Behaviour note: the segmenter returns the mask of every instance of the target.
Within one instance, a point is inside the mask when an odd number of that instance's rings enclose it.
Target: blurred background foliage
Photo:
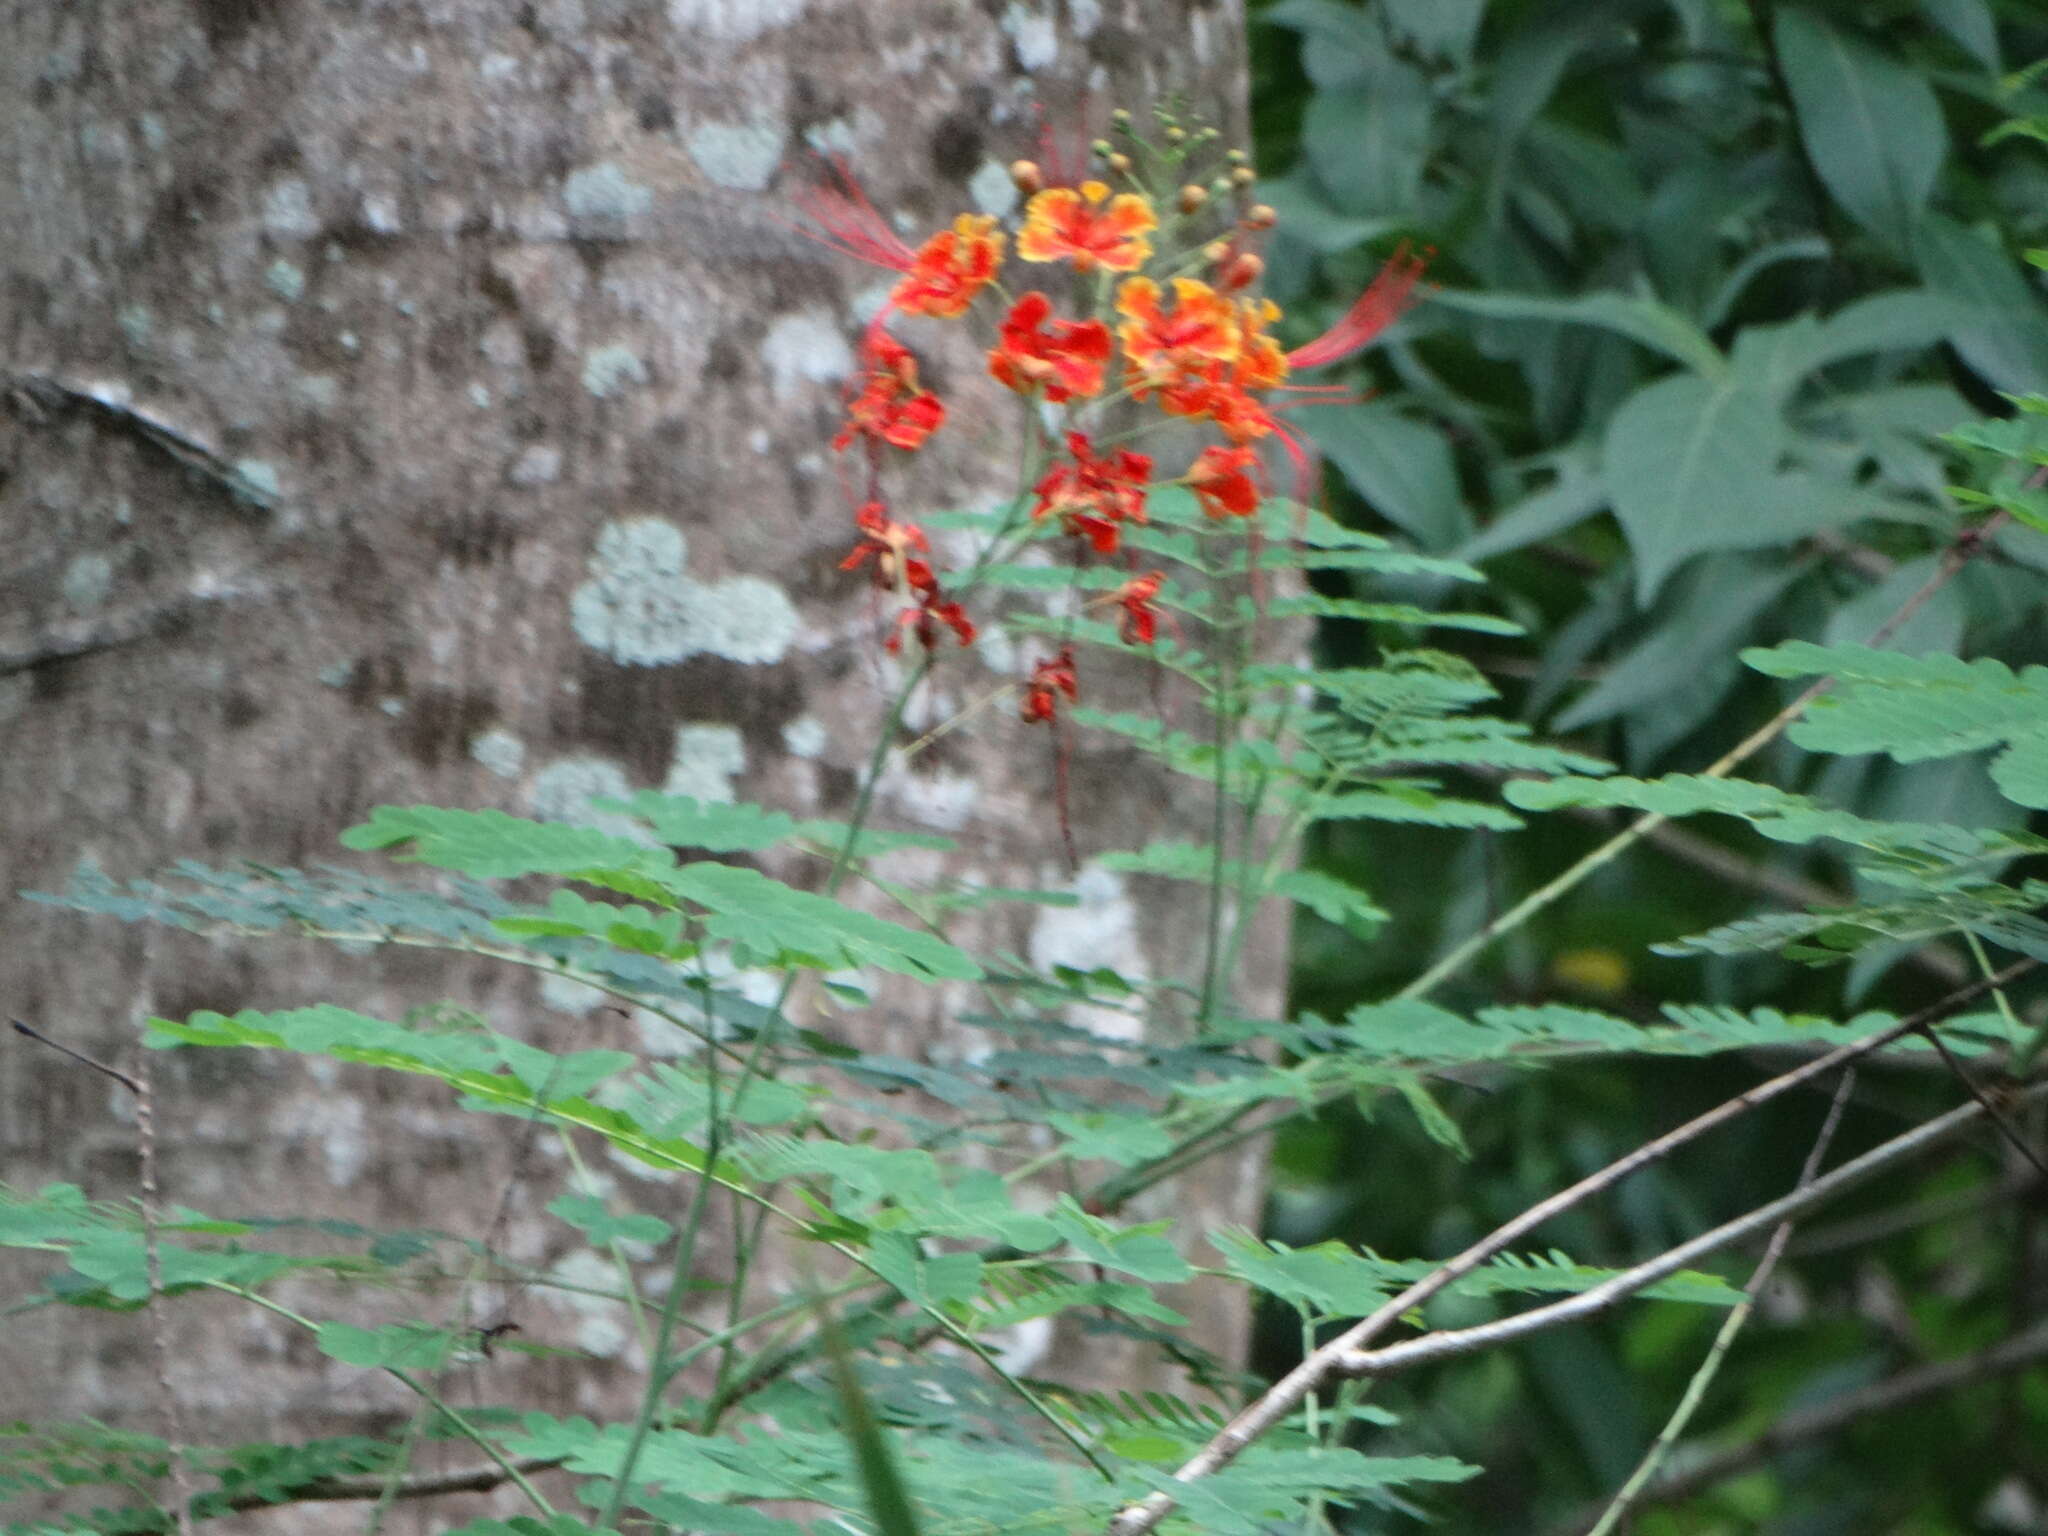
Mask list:
[[[1309,335],[1404,241],[1433,249],[1430,297],[1371,358],[1367,402],[1295,418],[1324,452],[1332,511],[1481,565],[1527,640],[1472,639],[1461,648],[1537,728],[1642,775],[1701,770],[1776,711],[1789,689],[1737,663],[1746,644],[1864,641],[1926,581],[1964,524],[1942,431],[2012,410],[2001,392],[2048,392],[2048,296],[2026,253],[2048,236],[2047,85],[2048,5],[2021,0],[1281,0],[1253,6],[1254,112],[1263,197],[1281,212],[1268,287]],[[1988,1345],[2048,1315],[2048,1209],[1998,1147],[1980,1139],[1867,1192],[1810,1225],[1693,1426],[1697,1446],[1739,1448],[1802,1406]],[[1850,894],[1854,876],[1823,852],[1768,843],[1738,823],[1690,822],[1617,860],[1469,967],[1442,1000],[1585,1001],[1648,1018],[1664,1000],[1902,1012],[1976,974],[1962,948],[1863,950],[1851,964],[1811,969],[1765,957],[1658,958],[1647,946],[1742,916]],[[1469,1156],[1458,1160],[1401,1115],[1326,1114],[1279,1144],[1269,1234],[1296,1245],[1335,1238],[1392,1253],[1441,1254],[1761,1074],[1741,1062],[1592,1065],[1447,1089]],[[1413,1448],[1454,1452],[1490,1469],[1425,1512],[1446,1532],[1570,1532],[1627,1476],[1706,1351],[1716,1319],[1654,1302],[1515,1350],[1387,1382],[1375,1397]],[[1859,1419],[1640,1514],[1642,1534],[2048,1531],[2048,1373],[2038,1368]],[[1295,1003],[1328,1015],[1383,995],[1620,826],[1599,812],[1517,833],[1324,827],[1314,857],[1371,890],[1393,915],[1372,933],[1300,921]],[[1547,1232],[1582,1263],[1644,1256],[1791,1187],[1826,1103],[1794,1097]],[[1909,621],[1893,642],[1905,650],[2048,662],[2048,536],[2010,528]],[[1868,814],[2009,826],[2025,813],[1992,790],[1979,755],[1921,764],[1812,756],[1779,742],[1747,772]],[[1865,1073],[1834,1155],[1850,1155],[1955,1098],[1955,1082],[1923,1066]],[[1295,1320],[1275,1313],[1262,1326],[1262,1370],[1284,1369],[1303,1345]],[[1332,661],[1399,640],[1351,625],[1324,637]]]

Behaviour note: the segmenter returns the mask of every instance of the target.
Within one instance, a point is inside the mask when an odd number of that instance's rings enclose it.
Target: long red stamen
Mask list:
[[[1067,137],[1063,140],[1043,102],[1034,103],[1033,109],[1038,119],[1036,155],[1047,187],[1077,187],[1087,176],[1092,155],[1087,127],[1091,93],[1084,92],[1077,109],[1063,120],[1061,127]]]
[[[1413,291],[1425,268],[1428,254],[1414,255],[1405,241],[1344,316],[1323,335],[1286,354],[1289,366],[1296,369],[1315,368],[1348,357],[1368,345],[1414,302]]]
[[[819,228],[800,232],[837,251],[873,265],[901,273],[910,271],[917,255],[866,196],[842,158],[822,157],[839,185],[816,185],[798,196],[797,201]]]

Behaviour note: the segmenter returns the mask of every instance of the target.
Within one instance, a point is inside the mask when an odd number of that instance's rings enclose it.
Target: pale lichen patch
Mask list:
[[[1056,60],[1058,52],[1057,30],[1051,18],[1024,4],[1012,3],[1006,8],[1001,21],[1002,28],[1010,37],[1018,65],[1028,72],[1035,72],[1048,66]]]
[[[691,132],[684,146],[707,179],[718,185],[736,190],[757,191],[766,188],[783,156],[785,139],[782,127],[763,118],[741,123],[706,121]]]
[[[1046,973],[1058,965],[1085,972],[1106,967],[1134,984],[1150,976],[1139,929],[1139,915],[1122,875],[1090,862],[1066,887],[1079,899],[1073,907],[1043,907],[1035,918],[1027,950],[1033,967]],[[1136,1039],[1143,1032],[1140,1022],[1124,1012],[1106,1008],[1084,1009],[1086,1027],[1117,1038]]]
[[[106,555],[96,552],[87,552],[74,557],[66,566],[60,579],[59,590],[67,606],[75,611],[82,612],[97,608],[105,601],[111,587],[113,572],[112,562]]]
[[[303,296],[307,284],[303,270],[293,263],[279,257],[266,270],[264,280],[266,286],[279,297],[289,303],[295,302]]]
[[[1015,207],[1018,196],[1017,187],[1007,166],[992,159],[985,162],[968,181],[967,188],[970,197],[979,212],[1000,218],[1008,216]]]
[[[571,597],[571,624],[583,642],[627,665],[666,665],[705,652],[752,665],[779,661],[795,638],[799,618],[784,590],[763,578],[742,575],[717,584],[699,583],[686,575],[687,541],[676,526],[658,518],[629,518],[606,525],[587,566],[591,577]]]
[[[668,0],[667,13],[671,26],[680,31],[732,43],[745,42],[793,22],[803,14],[808,0]]]
[[[264,460],[253,458],[242,458],[232,465],[235,492],[238,497],[260,507],[268,508],[276,505],[281,493],[281,482],[279,473],[275,466]]]
[[[662,793],[689,797],[703,802],[730,803],[735,799],[732,779],[746,769],[746,752],[739,731],[729,724],[685,724],[676,731],[674,751]]]
[[[822,721],[811,715],[803,715],[787,723],[782,729],[781,735],[784,746],[794,756],[808,760],[817,759],[823,755],[828,742],[828,731]]]
[[[526,746],[518,737],[502,729],[493,729],[478,734],[468,746],[471,758],[492,773],[502,778],[511,779],[518,777],[524,766]]]
[[[560,1287],[553,1292],[553,1299],[576,1315],[574,1338],[578,1347],[595,1357],[606,1358],[622,1355],[634,1338],[619,1303],[605,1298],[618,1289],[619,1276],[611,1258],[590,1248],[578,1248],[553,1267],[552,1277]]]
[[[591,827],[613,835],[645,842],[647,836],[639,824],[621,813],[596,809],[592,801],[629,799],[633,788],[623,768],[609,760],[589,755],[557,760],[535,776],[527,800],[537,818]]]
[[[594,398],[605,399],[620,393],[629,386],[646,384],[649,377],[646,365],[637,353],[622,344],[615,343],[600,348],[587,355],[582,373],[582,385]]]
[[[842,380],[854,369],[854,357],[838,323],[817,310],[804,310],[782,316],[770,326],[759,353],[769,373],[773,393],[778,402],[788,402],[801,394],[805,386]]]
[[[306,239],[318,233],[320,225],[308,183],[301,178],[289,177],[271,184],[263,194],[260,213],[261,222],[267,233],[282,238]]]
[[[653,204],[653,190],[633,180],[617,163],[607,161],[576,171],[564,183],[563,202],[569,213],[579,219],[621,220],[650,212]]]

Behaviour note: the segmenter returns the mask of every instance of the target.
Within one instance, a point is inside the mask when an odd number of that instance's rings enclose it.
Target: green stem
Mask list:
[[[2009,1039],[2016,1052],[2030,1052],[2029,1033],[2017,1016],[2003,988],[1993,988],[1992,995],[2006,1025]],[[1987,954],[1977,934],[1973,930],[1963,929],[1963,937],[1981,975],[1988,978],[1994,974]],[[2024,1072],[2025,1060],[2016,1055],[2016,1076]]]
[[[698,1233],[701,1229],[721,1143],[716,1069],[707,1073],[709,1130],[706,1139],[706,1159],[677,1240],[668,1293],[657,1325],[646,1386],[629,1441],[598,1524],[601,1529],[614,1529],[633,1471],[669,1383],[679,1366],[669,1358],[684,1295],[688,1292]],[[756,1047],[767,1038],[767,1030],[757,1036]]]

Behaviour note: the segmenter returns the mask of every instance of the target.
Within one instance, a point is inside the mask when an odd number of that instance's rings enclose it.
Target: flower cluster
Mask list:
[[[946,405],[921,383],[916,358],[890,328],[900,316],[952,321],[983,310],[994,337],[986,352],[986,373],[1025,402],[1035,464],[1022,491],[1032,533],[1065,538],[1078,560],[1134,560],[1128,531],[1146,523],[1149,494],[1162,484],[1183,487],[1211,520],[1251,519],[1266,490],[1261,444],[1270,438],[1293,460],[1304,493],[1311,471],[1306,447],[1280,417],[1285,392],[1304,404],[1343,393],[1288,385],[1289,374],[1338,362],[1370,344],[1410,303],[1424,264],[1402,247],[1348,312],[1323,336],[1287,351],[1273,333],[1282,311],[1255,291],[1264,267],[1257,247],[1276,215],[1250,196],[1255,180],[1242,152],[1230,151],[1207,183],[1187,178],[1216,135],[1209,128],[1190,132],[1163,115],[1164,144],[1148,143],[1121,111],[1113,119],[1126,148],[1096,141],[1092,175],[1075,176],[1021,160],[1011,170],[1025,205],[1008,230],[992,215],[963,214],[916,246],[902,239],[842,167],[807,203],[821,239],[844,253],[899,274],[863,341],[835,450],[860,454],[866,477],[856,514],[857,542],[842,568],[861,569],[899,605],[886,644],[896,650],[907,633],[930,651],[949,633],[965,646],[976,632],[959,601],[945,593],[923,529],[893,517],[881,489],[890,455],[917,451],[946,424]],[[1117,636],[1133,648],[1157,643],[1164,575],[1138,573],[1101,599],[1120,610]],[[1071,645],[1033,668],[1020,711],[1025,722],[1053,723],[1081,691]],[[1172,420],[1214,433],[1174,476],[1159,476],[1156,456],[1125,444]]]

